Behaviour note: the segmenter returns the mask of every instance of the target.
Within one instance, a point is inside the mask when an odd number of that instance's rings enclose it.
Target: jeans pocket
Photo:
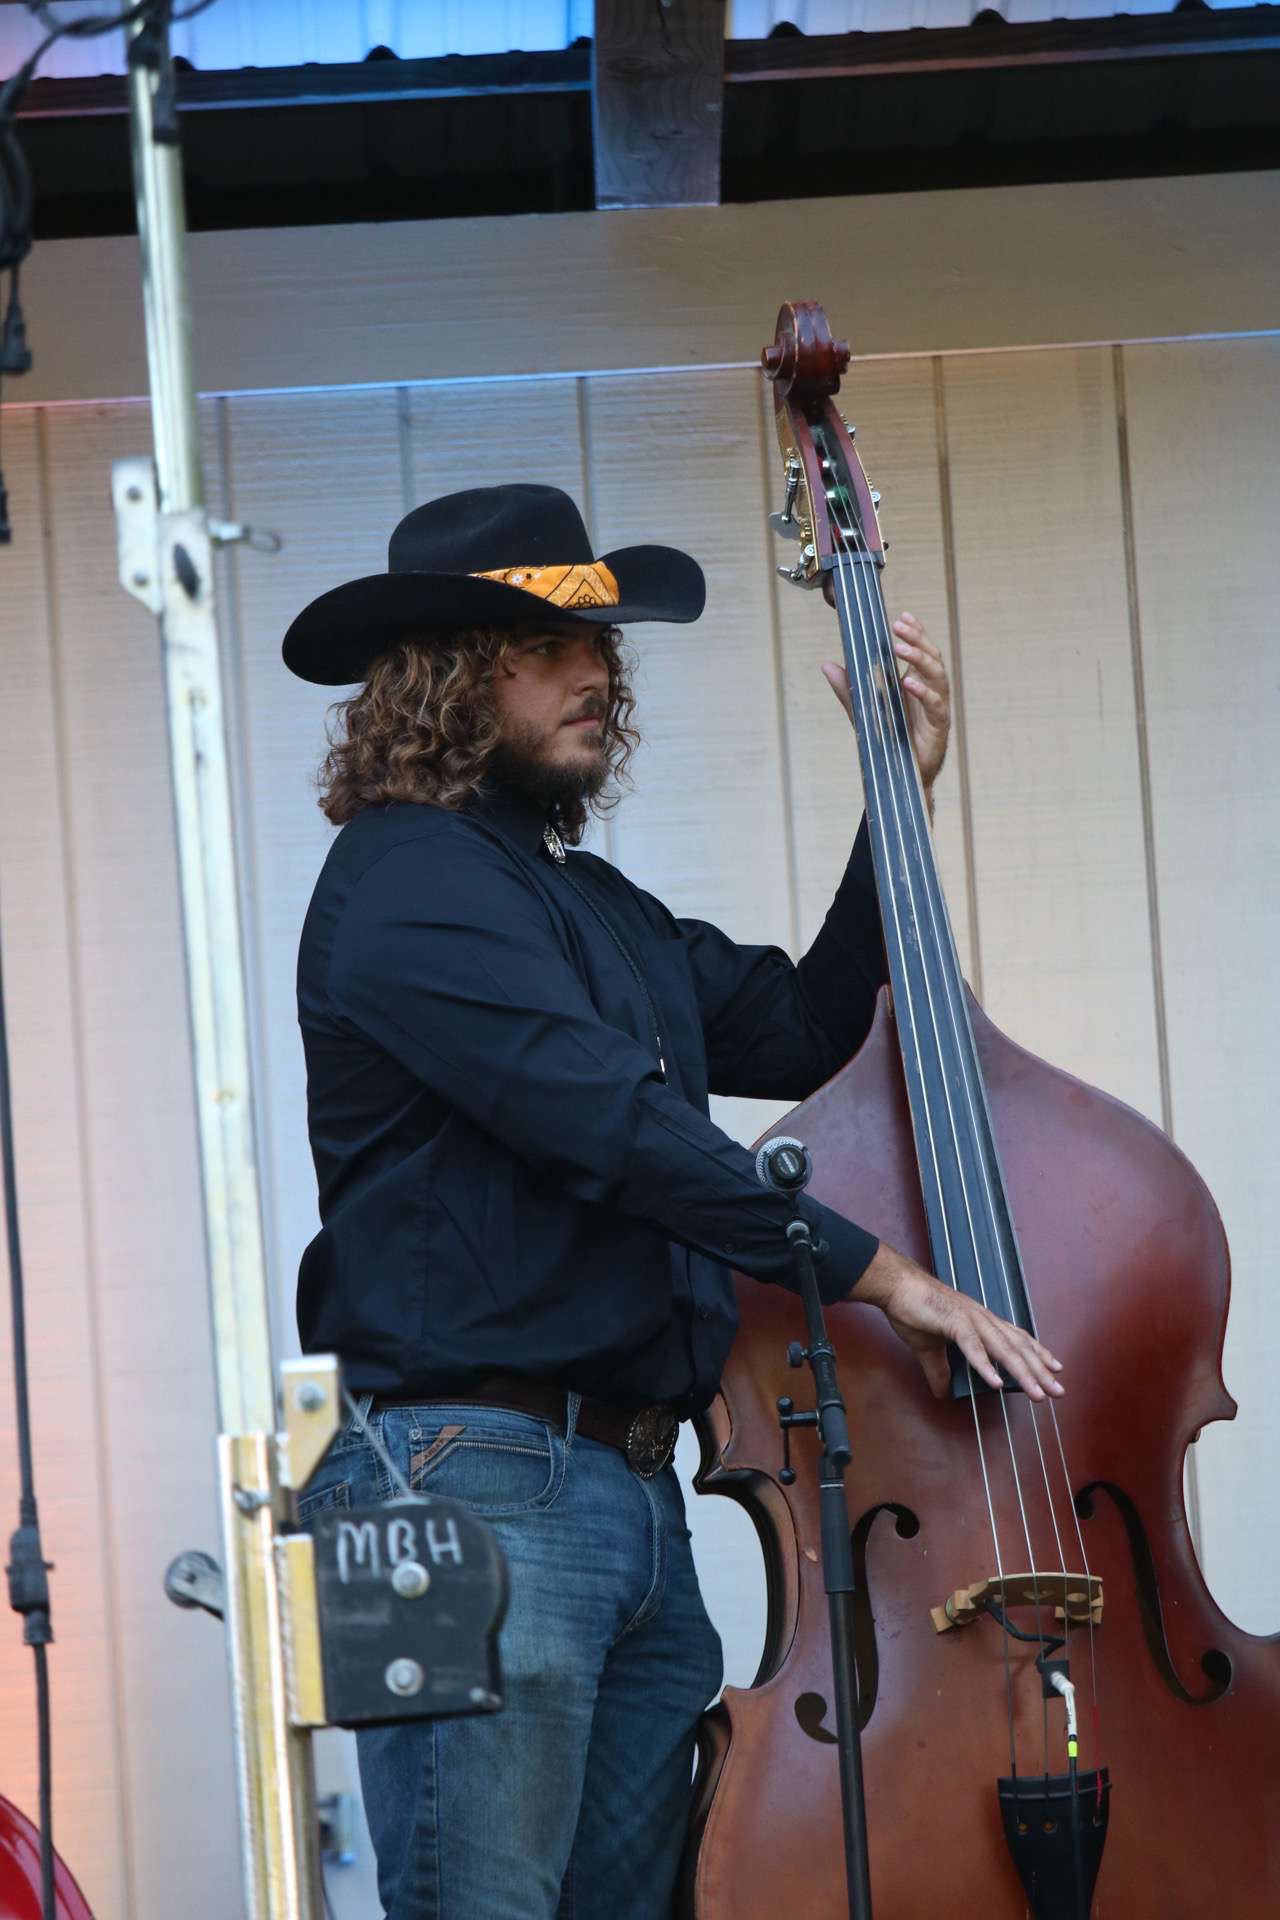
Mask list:
[[[468,1405],[428,1407],[388,1410],[384,1420],[383,1440],[413,1491],[458,1500],[470,1510],[489,1517],[543,1511],[556,1500],[564,1481],[566,1449],[563,1436],[550,1424],[529,1415]]]
[[[304,1526],[319,1513],[332,1509],[346,1509],[351,1505],[349,1481],[342,1479],[329,1484],[309,1484],[296,1501],[296,1518],[299,1526]]]
[[[333,1508],[344,1509],[374,1504],[388,1495],[392,1488],[367,1437],[352,1435],[349,1430],[338,1435],[297,1497],[296,1512],[298,1525],[304,1525],[317,1514]]]

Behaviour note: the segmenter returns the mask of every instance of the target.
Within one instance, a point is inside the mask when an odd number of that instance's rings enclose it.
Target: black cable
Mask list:
[[[170,0],[135,0],[135,4],[113,14],[84,16],[71,20],[61,20],[53,10],[50,0],[26,0],[27,8],[50,32],[51,39],[62,37],[87,38],[121,28],[144,16],[165,14],[170,25],[183,22],[201,13],[214,4],[216,0],[195,0],[187,7],[174,10]]]
[[[55,1857],[52,1835],[52,1773],[51,1710],[47,1653],[45,1645],[37,1644],[34,1648],[37,1694],[37,1719],[39,1764],[38,1787],[38,1810],[40,1833],[41,1904],[43,1920],[56,1920]]]
[[[1049,1658],[1067,1644],[1064,1638],[1055,1637],[1047,1633],[1028,1633],[1014,1626],[1000,1606],[989,1597],[981,1601],[981,1610],[990,1616],[1006,1634],[1017,1640],[1041,1646],[1041,1658]]]
[[[56,1920],[52,1823],[52,1762],[49,1685],[46,1650],[53,1637],[47,1572],[40,1539],[31,1436],[24,1280],[17,1203],[13,1120],[2,962],[0,955],[0,1166],[3,1170],[4,1204],[10,1282],[15,1408],[19,1463],[19,1525],[10,1538],[10,1559],[7,1569],[9,1603],[24,1619],[23,1642],[33,1648],[36,1668],[42,1913],[45,1920]]]
[[[32,189],[29,170],[16,137],[15,118],[25,92],[47,50],[63,37],[83,39],[117,31],[137,22],[146,22],[155,30],[167,31],[173,24],[192,19],[212,6],[215,0],[192,0],[192,4],[175,11],[172,0],[139,0],[114,12],[63,20],[53,11],[49,0],[26,0],[28,10],[48,31],[27,60],[0,87],[0,272],[19,264],[31,248]],[[1,371],[12,373],[27,370],[18,363],[22,353],[12,345],[13,333],[21,331],[21,315],[15,288],[11,290]]]
[[[50,0],[26,0],[28,10],[48,31],[27,60],[0,87],[0,274],[10,272],[9,296],[0,323],[0,404],[4,374],[17,375],[28,371],[32,363],[19,295],[18,269],[32,249],[33,192],[30,171],[17,138],[15,120],[24,95],[46,51],[61,38],[87,39],[143,22],[144,29],[131,44],[129,56],[159,67],[163,38],[173,24],[194,18],[214,4],[214,0],[197,0],[175,11],[172,0],[139,0],[116,11],[63,20],[53,10]],[[171,71],[165,62],[155,120],[156,139],[176,143],[179,133]],[[0,464],[0,546],[12,540],[3,470]]]

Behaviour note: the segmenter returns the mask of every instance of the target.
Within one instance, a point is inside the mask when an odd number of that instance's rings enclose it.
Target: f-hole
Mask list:
[[[867,1573],[867,1554],[870,1535],[878,1515],[884,1513],[893,1515],[897,1537],[905,1540],[914,1538],[920,1531],[920,1520],[910,1509],[900,1503],[879,1503],[865,1512],[853,1528],[851,1538],[854,1574],[853,1615],[854,1650],[858,1687],[858,1724],[860,1732],[866,1728],[874,1711],[878,1689],[878,1656],[873,1605]]]
[[[1202,1654],[1199,1666],[1211,1685],[1203,1693],[1192,1693],[1182,1682],[1174,1667],[1165,1631],[1158,1576],[1148,1536],[1135,1504],[1121,1488],[1103,1480],[1085,1485],[1076,1495],[1074,1507],[1084,1522],[1094,1516],[1094,1494],[1105,1493],[1117,1509],[1124,1524],[1133,1565],[1140,1618],[1150,1657],[1171,1693],[1179,1700],[1192,1706],[1205,1706],[1222,1697],[1232,1683],[1233,1667],[1227,1654],[1211,1647]]]

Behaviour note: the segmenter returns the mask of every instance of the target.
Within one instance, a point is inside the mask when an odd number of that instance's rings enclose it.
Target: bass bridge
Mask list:
[[[1012,1607],[1053,1608],[1053,1619],[1064,1627],[1101,1626],[1104,1594],[1099,1576],[1065,1572],[1060,1569],[1049,1572],[1028,1572],[983,1579],[957,1590],[929,1613],[937,1633],[972,1624],[996,1608],[1003,1617]]]

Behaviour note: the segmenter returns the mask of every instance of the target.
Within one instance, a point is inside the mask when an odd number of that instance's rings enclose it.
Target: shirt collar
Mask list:
[[[472,801],[468,811],[498,829],[525,851],[533,853],[543,844],[544,829],[548,825],[546,812],[528,797],[508,787],[491,785]]]

